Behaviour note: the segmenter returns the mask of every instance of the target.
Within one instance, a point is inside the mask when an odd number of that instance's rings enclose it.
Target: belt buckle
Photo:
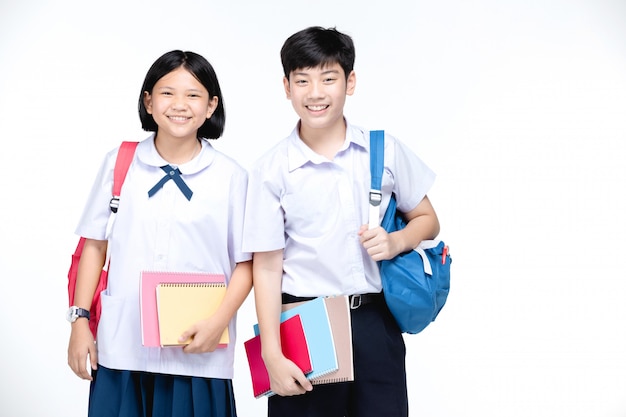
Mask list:
[[[350,309],[355,309],[359,308],[362,304],[362,298],[360,294],[356,294],[358,295],[352,295],[350,298]],[[356,303],[355,301],[356,299]]]

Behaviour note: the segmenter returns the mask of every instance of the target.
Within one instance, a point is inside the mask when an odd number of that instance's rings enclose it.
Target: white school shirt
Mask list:
[[[282,291],[297,296],[341,295],[380,292],[382,288],[378,267],[360,243],[358,233],[360,226],[368,223],[370,182],[369,131],[347,124],[345,142],[332,161],[314,152],[300,139],[297,126],[288,137],[281,141],[255,162],[250,174],[244,232],[243,249],[248,252],[263,252],[284,249]],[[399,209],[404,212],[414,209],[426,195],[436,176],[409,148],[393,137],[385,134],[384,171],[382,185],[383,199],[380,216],[381,220],[392,192],[396,194]]]
[[[135,156],[122,188],[119,207],[109,240],[110,261],[108,288],[102,295],[102,312],[97,341],[99,363],[107,368],[229,379],[233,377],[234,352],[236,340],[235,317],[229,324],[230,340],[229,347],[205,354],[185,354],[180,347],[148,348],[142,346],[139,305],[140,271],[145,270],[155,271],[204,272],[224,274],[228,283],[235,263],[251,260],[251,254],[241,251],[242,231],[248,173],[233,160],[213,148],[206,140],[202,140],[202,151],[193,160],[179,166],[183,179],[193,192],[191,200],[186,199],[173,180],[168,181],[156,194],[149,198],[148,191],[166,174],[159,167],[167,164],[156,151],[153,135],[138,144]],[[99,172],[76,232],[78,235],[104,241],[110,213],[109,206],[117,148],[107,154]]]

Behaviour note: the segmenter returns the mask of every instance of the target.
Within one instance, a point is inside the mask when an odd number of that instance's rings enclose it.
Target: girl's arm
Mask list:
[[[256,310],[258,319],[262,345],[262,356],[269,374],[272,391],[279,395],[294,395],[301,394],[311,390],[312,386],[298,366],[288,359],[282,353],[280,335],[280,319],[282,300],[283,250],[255,253],[253,260],[253,275]]]
[[[228,325],[230,321],[247,297],[252,287],[252,261],[248,261],[237,264],[234,269],[223,301],[218,309],[210,319],[203,320],[195,324],[181,335],[178,341],[183,342],[191,338],[194,339],[183,349],[187,353],[201,353],[213,351],[217,348],[221,336],[224,330]]]
[[[94,294],[100,278],[106,257],[107,241],[86,239],[79,263],[74,298],[75,305],[90,311]],[[93,336],[90,330],[88,320],[79,317],[71,326],[71,331],[68,349],[68,364],[76,375],[85,380],[93,380],[86,366],[88,356],[92,370],[97,368],[97,353]]]
[[[367,225],[362,226],[359,232],[361,242],[373,260],[378,261],[392,259],[397,255],[411,250],[415,248],[424,240],[434,239],[439,233],[440,227],[438,219],[434,209],[426,195],[414,209],[409,212],[404,214],[407,224],[404,229],[389,234],[381,226],[369,230]]]

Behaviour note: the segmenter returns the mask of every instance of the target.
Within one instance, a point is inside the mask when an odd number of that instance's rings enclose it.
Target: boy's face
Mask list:
[[[337,62],[323,67],[305,68],[292,71],[289,78],[284,77],[284,86],[287,97],[291,101],[294,108],[301,120],[301,129],[332,129],[340,123],[344,125],[343,116],[343,110],[347,95],[352,95],[357,81],[353,70],[346,79],[345,74],[342,68]]]

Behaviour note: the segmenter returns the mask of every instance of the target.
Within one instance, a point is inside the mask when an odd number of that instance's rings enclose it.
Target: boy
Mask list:
[[[253,252],[253,277],[256,307],[262,341],[262,353],[271,381],[271,388],[277,395],[268,398],[268,414],[272,416],[375,417],[408,416],[405,362],[405,348],[402,335],[385,304],[376,260],[388,259],[417,246],[421,240],[435,238],[439,231],[438,219],[426,195],[434,180],[434,173],[404,145],[391,136],[386,136],[382,215],[393,191],[410,224],[401,231],[389,234],[379,227],[368,230],[370,178],[369,167],[369,132],[349,124],[342,113],[346,97],[353,94],[357,82],[353,68],[355,53],[352,38],[332,28],[310,27],[289,37],[281,49],[285,92],[300,119],[291,135],[279,143],[257,161],[251,171],[244,231],[244,251]],[[279,334],[280,304],[329,295],[350,295],[355,375],[353,382],[312,386],[298,367],[282,355]]]

